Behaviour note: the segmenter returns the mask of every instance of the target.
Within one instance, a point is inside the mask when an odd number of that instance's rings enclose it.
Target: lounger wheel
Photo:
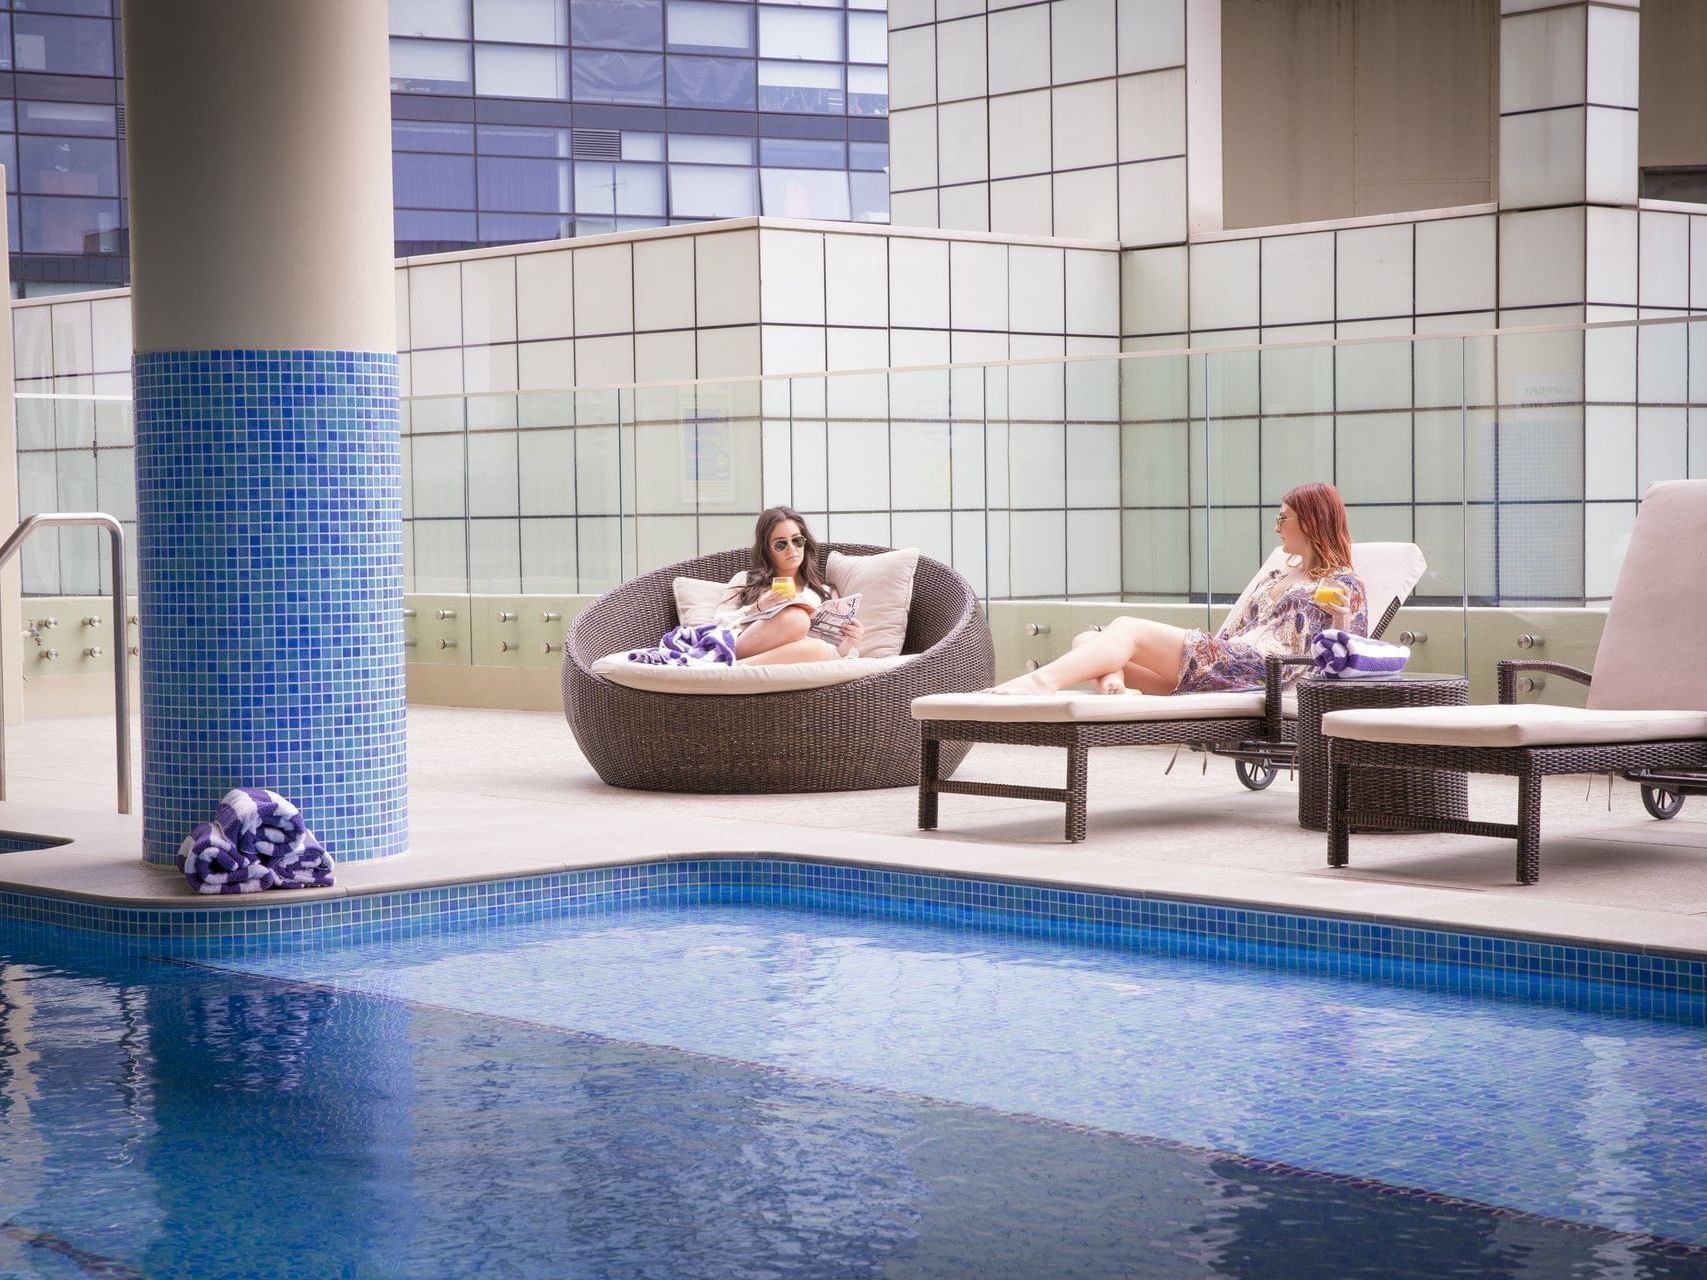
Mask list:
[[[1677,815],[1682,809],[1684,802],[1684,795],[1661,788],[1646,785],[1642,785],[1640,789],[1643,805],[1652,817],[1659,820],[1667,820]]]
[[[1235,763],[1236,773],[1240,782],[1249,790],[1260,791],[1270,786],[1278,775],[1278,767],[1269,762],[1257,762],[1238,759]]]

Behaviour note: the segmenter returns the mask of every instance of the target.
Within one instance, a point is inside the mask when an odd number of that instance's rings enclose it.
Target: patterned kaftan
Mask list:
[[[1221,628],[1213,637],[1198,629],[1187,629],[1181,673],[1175,693],[1251,690],[1264,688],[1266,656],[1308,655],[1313,637],[1332,622],[1328,611],[1311,600],[1318,580],[1288,583],[1280,569],[1264,571],[1248,585]],[[1361,579],[1350,570],[1325,576],[1347,591],[1347,629],[1355,635],[1368,635],[1367,597]],[[1303,670],[1295,666],[1284,670],[1283,679],[1290,684]]]

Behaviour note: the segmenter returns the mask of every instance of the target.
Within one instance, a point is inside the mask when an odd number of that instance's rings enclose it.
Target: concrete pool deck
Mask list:
[[[1707,954],[1707,798],[1694,798],[1668,823],[1648,818],[1634,785],[1604,779],[1560,778],[1546,782],[1541,882],[1525,888],[1515,884],[1513,842],[1446,835],[1354,835],[1348,869],[1325,867],[1325,837],[1296,826],[1296,784],[1284,775],[1263,793],[1245,791],[1227,761],[1183,753],[1165,777],[1171,749],[1106,749],[1092,753],[1088,840],[1076,846],[1063,843],[1061,805],[986,797],[944,796],[939,832],[917,831],[915,789],[804,795],[722,796],[629,792],[606,787],[583,760],[561,715],[412,706],[409,713],[412,851],[391,859],[340,864],[336,889],[232,898],[194,896],[176,871],[140,862],[140,819],[114,813],[112,721],[102,718],[47,719],[9,728],[7,802],[0,802],[0,831],[72,838],[60,847],[0,854],[0,888],[122,907],[227,909],[533,874],[691,854],[778,854],[914,870],[1002,878],[1546,937],[1611,946]],[[980,744],[956,776],[1055,783],[1064,772],[1064,752]],[[1471,778],[1471,812],[1509,822],[1516,788],[1507,779]]]

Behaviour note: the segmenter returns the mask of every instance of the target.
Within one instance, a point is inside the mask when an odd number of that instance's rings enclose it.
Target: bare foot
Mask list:
[[[990,692],[1001,694],[1022,695],[1053,694],[1057,689],[1040,678],[1038,672],[1029,672],[993,687]]]
[[[1120,695],[1128,692],[1122,672],[1114,672],[1095,678],[1092,683],[1095,690],[1098,694],[1113,695]]]

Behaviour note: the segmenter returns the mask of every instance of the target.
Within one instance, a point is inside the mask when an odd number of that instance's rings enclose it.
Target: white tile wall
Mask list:
[[[933,25],[892,31],[889,40],[888,82],[889,104],[892,112],[937,102],[936,69],[936,29]]]
[[[1496,260],[1497,220],[1490,216],[1423,221],[1415,225],[1415,299],[1417,313],[1487,311],[1496,305]]]
[[[1106,167],[1055,174],[1053,185],[1054,207],[1053,211],[1054,233],[1060,236],[1079,239],[1114,241],[1119,235],[1116,168]],[[1175,163],[1164,161],[1155,164]]]
[[[1008,293],[1010,310],[1009,323],[1014,331],[1057,333],[1065,331],[1065,266],[1067,254],[1061,249],[1016,245],[1008,248]]]
[[[1116,82],[1110,79],[1056,87],[1052,90],[1053,168],[1058,171],[1112,165],[1117,159]]]
[[[595,335],[631,333],[634,329],[632,252],[629,244],[615,244],[577,250],[574,274],[574,297],[577,334],[583,338]]]
[[[1188,286],[1189,250],[1181,246],[1129,251],[1122,253],[1122,289],[1121,312],[1123,333],[1136,335],[1184,331],[1188,325]]]
[[[1690,219],[1687,215],[1644,211],[1639,215],[1640,241],[1639,268],[1639,302],[1646,307],[1688,307],[1690,270]]]
[[[1190,313],[1193,330],[1254,326],[1259,322],[1259,241],[1251,240],[1191,245],[1190,278]]]
[[[565,338],[574,336],[573,305],[573,252],[565,250],[530,255],[518,274],[516,290],[518,323],[517,332],[521,339]],[[412,283],[417,279],[420,267],[407,272]],[[411,316],[415,313],[413,289],[410,294]],[[415,340],[416,347],[429,344]]]
[[[512,256],[471,260],[462,264],[461,296],[462,306],[462,341],[466,344],[515,342],[517,335],[515,282],[515,260]]]
[[[1163,159],[1119,166],[1119,236],[1122,243],[1132,245],[1178,243],[1185,240],[1187,228],[1186,184],[1186,162],[1182,159]]]
[[[695,270],[694,261],[695,243],[689,236],[635,242],[633,250],[635,326],[638,330],[691,329],[695,326],[694,284]]]
[[[822,234],[765,229],[760,236],[760,305],[766,322],[821,325],[825,323],[825,284],[824,239]]]
[[[936,102],[983,97],[988,93],[985,18],[980,15],[953,21],[939,23],[936,28]],[[891,92],[893,96],[893,69],[891,69]]]
[[[1117,0],[1117,69],[1123,74],[1185,64],[1185,0]]]
[[[1003,178],[1048,172],[1051,167],[1052,115],[1050,90],[1041,90],[992,98],[989,102],[990,177]]]
[[[1413,228],[1409,223],[1339,231],[1336,235],[1336,315],[1339,320],[1412,315],[1413,311]]]
[[[1053,84],[1062,84],[1114,75],[1116,67],[1115,0],[1055,0],[1050,6],[1052,22],[1051,58]]]
[[[1333,232],[1271,237],[1261,241],[1261,319],[1264,326],[1330,321],[1334,318],[1335,245]]]
[[[1117,81],[1119,146],[1118,159],[1124,162],[1185,154],[1185,71],[1176,68],[1142,75],[1124,76]]]
[[[982,97],[962,102],[944,104],[937,109],[939,137],[938,156],[938,180],[944,185],[984,181],[989,177],[989,144],[987,124],[988,108]]]
[[[890,117],[890,171],[892,220],[898,225],[935,225],[936,218],[934,196],[932,192],[929,222],[918,222],[918,201],[903,202],[900,207],[907,211],[904,218],[894,212],[899,194],[921,188],[934,187],[937,183],[938,164],[937,107],[931,106],[903,111],[893,111]]]
[[[1585,102],[1586,21],[1583,7],[1564,7],[1547,12],[1508,16],[1501,21],[1498,40],[1500,63],[1500,112],[1516,112],[1575,105]]]
[[[988,20],[989,92],[995,95],[1050,85],[1050,5],[1032,4],[1026,7],[991,13]]]

